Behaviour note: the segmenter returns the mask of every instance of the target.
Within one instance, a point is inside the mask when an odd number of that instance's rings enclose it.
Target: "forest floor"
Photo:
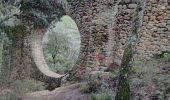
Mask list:
[[[80,86],[85,83],[77,83],[75,84],[63,87],[56,88],[55,90],[51,91],[45,90],[47,91],[42,91],[31,93],[28,94],[21,98],[23,100],[88,100],[88,95],[90,94],[84,94],[80,92]]]
[[[131,92],[132,96],[132,100],[170,100],[170,62],[160,59],[151,59],[153,60],[143,61],[135,61],[133,65],[132,70],[130,77]],[[91,95],[95,93],[94,91],[86,92],[86,93],[81,91],[89,91],[86,89],[89,89],[85,81],[85,83],[77,83],[70,85],[57,88],[51,91],[42,89],[43,90],[36,90],[36,92],[28,92],[22,96],[21,95],[21,100],[115,100],[113,99],[100,99],[104,96],[102,95],[93,95],[94,96],[92,97],[97,96],[94,98],[100,98],[98,99],[90,99]],[[95,84],[97,83],[92,84],[92,89],[99,88],[101,89],[98,90],[101,94],[101,92],[108,92],[103,95],[107,96],[111,95],[115,96],[116,91],[114,90],[115,88],[116,83],[116,79],[115,79],[111,81],[109,81],[113,84],[107,86],[106,81],[105,83],[99,81],[106,86],[104,91],[100,88],[103,88],[102,85],[99,86]],[[4,90],[0,92],[0,98],[2,94],[3,95],[12,91],[11,89],[2,89]],[[1,99],[4,100],[13,100],[11,99]],[[105,77],[109,76],[109,74],[105,74],[107,75],[103,77]],[[113,91],[109,92],[111,87]],[[115,78],[118,76],[114,75],[114,79]],[[93,77],[93,81],[91,82],[95,82]],[[108,79],[106,79],[107,81],[108,83]]]
[[[132,69],[132,73],[130,76],[130,80],[132,96],[132,100],[170,100],[170,62],[165,61],[161,59],[151,59],[153,60],[143,61],[136,61]],[[31,93],[28,94],[23,97],[23,100],[89,100],[88,96],[90,96],[90,94],[86,94],[81,92],[81,84],[83,83],[79,83],[64,87],[60,87],[56,89],[53,91],[43,91]],[[41,99],[44,98],[46,99]],[[103,99],[98,99],[101,100]]]
[[[133,100],[170,100],[170,62],[163,59],[150,59],[152,60],[144,61],[138,61],[134,63],[134,65],[132,69],[132,73],[130,76],[131,83],[131,88]]]

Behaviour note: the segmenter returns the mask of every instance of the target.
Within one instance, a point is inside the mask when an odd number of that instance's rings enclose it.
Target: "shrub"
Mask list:
[[[166,61],[170,61],[170,51],[162,51],[162,53],[160,54],[156,54],[155,53],[154,58],[159,59],[161,58]]]
[[[94,76],[90,76],[88,77],[87,78],[87,83],[82,85],[81,86],[80,88],[81,92],[86,93],[90,93],[90,95],[89,100],[114,100],[114,98],[116,94],[116,92],[114,90],[114,86],[113,88],[111,84],[109,84],[110,81],[109,80],[105,80],[101,78],[99,77],[101,76],[92,77]]]
[[[40,91],[45,89],[45,87],[43,83],[41,82],[40,82],[33,80],[17,80],[11,83],[10,84],[9,89],[10,91],[5,94],[1,95],[0,96],[0,100],[17,100],[23,95],[26,93],[31,92]]]
[[[101,85],[100,81],[96,79],[92,80],[90,80],[85,84],[83,84],[80,88],[81,92],[86,93],[94,93],[98,91],[100,89]]]
[[[114,100],[113,97],[107,94],[91,94],[90,99],[88,100]]]

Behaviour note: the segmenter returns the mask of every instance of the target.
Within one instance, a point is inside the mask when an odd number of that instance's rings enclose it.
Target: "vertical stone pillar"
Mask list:
[[[108,50],[111,50],[110,48],[108,49],[108,42],[112,42],[108,40],[111,39],[112,39],[112,27],[113,23],[115,8],[115,4],[119,1],[115,0],[94,0],[96,1],[90,0],[78,0],[80,1],[74,0],[68,0],[68,3],[70,7],[70,16],[74,19],[78,26],[80,32],[81,38],[81,43],[80,54],[78,58],[78,60],[73,69],[72,73],[70,74],[73,79],[73,77],[76,79],[81,79],[87,74],[88,74],[93,71],[103,71],[107,68],[108,64],[108,58],[112,58],[107,56],[113,55],[111,54],[107,54]]]

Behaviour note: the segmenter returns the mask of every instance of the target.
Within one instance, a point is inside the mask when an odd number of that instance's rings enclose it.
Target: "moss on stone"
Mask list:
[[[9,38],[19,38],[23,37],[26,33],[26,27],[22,25],[19,25],[14,27],[10,27],[8,26],[4,27],[4,31],[7,35]]]
[[[129,42],[124,51],[121,67],[119,78],[118,92],[117,95],[116,100],[130,100],[130,92],[129,77],[128,77],[131,71],[131,69],[132,65],[131,65],[134,52],[134,50],[138,37],[138,30],[140,27],[140,19],[139,15],[140,16],[139,12],[142,10],[138,8],[141,8],[141,5],[139,1],[137,2],[139,2],[138,5],[138,6],[134,15],[134,20],[131,22],[133,22],[131,32],[131,36],[129,40]]]
[[[27,23],[28,21],[32,23],[30,24],[33,24],[34,28],[47,28],[51,22],[58,18],[59,19],[64,15],[66,15],[65,7],[62,5],[66,5],[59,2],[60,1],[52,0],[21,0],[21,6],[20,10],[23,12],[17,17],[22,20],[22,21]]]

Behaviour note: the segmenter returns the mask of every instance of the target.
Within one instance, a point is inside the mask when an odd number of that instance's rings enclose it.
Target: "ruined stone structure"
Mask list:
[[[108,68],[107,67],[109,63],[107,59],[111,56],[112,52],[112,48],[114,44],[112,45],[111,45],[107,43],[111,41],[109,40],[113,40],[112,31],[113,23],[115,18],[114,17],[116,13],[115,13],[117,9],[115,6],[119,1],[115,0],[83,0],[79,1],[75,0],[68,0],[68,4],[70,5],[70,11],[69,11],[71,16],[76,22],[80,32],[81,38],[81,43],[80,54],[77,62],[74,68],[73,69],[74,76],[81,77],[82,77],[87,73],[91,72],[92,71],[99,71],[99,70],[103,71]]]
[[[86,73],[93,71],[103,71],[112,65],[116,67],[120,65],[124,50],[125,45],[126,46],[130,32],[132,24],[132,20],[135,18],[134,13],[137,5],[135,0],[119,0],[121,1],[115,0],[84,0],[80,1],[74,0],[68,0],[68,4],[70,5],[70,14],[75,20],[79,28],[81,36],[82,41],[81,46],[81,51],[77,62],[73,70],[75,76],[83,75]],[[169,5],[169,1],[165,0],[146,0],[144,4],[144,14],[140,14],[145,18],[140,22],[144,22],[140,32],[139,41],[136,48],[136,52],[135,59],[142,60],[146,59],[150,59],[156,53],[160,53],[161,51],[165,51],[170,50],[170,33],[169,28],[170,28],[169,24],[170,16]]]
[[[150,57],[153,57],[153,54],[158,54],[162,52],[163,51],[170,51],[170,5],[169,0],[147,0],[145,10],[144,17],[143,26],[140,39],[137,48],[138,58],[141,57],[142,57],[145,59],[150,59]]]
[[[131,23],[132,15],[136,6],[135,2],[133,2],[134,3],[130,5],[129,4],[130,8],[128,8],[128,4],[132,2],[128,2],[121,0],[96,0],[92,1],[84,0],[78,2],[74,0],[68,0],[68,4],[71,6],[70,9],[71,14],[70,14],[75,20],[79,28],[81,37],[81,49],[79,57],[77,62],[73,70],[73,74],[75,74],[74,76],[80,77],[85,75],[92,71],[103,71],[107,70],[110,65],[117,67],[120,65],[124,46],[125,45],[129,35],[129,32]]]
[[[62,75],[56,73],[51,71],[48,67],[44,58],[42,44],[42,39],[44,35],[52,21],[53,21],[58,18],[59,20],[64,14],[65,16],[65,11],[63,6],[61,4],[54,0],[49,2],[50,1],[32,0],[27,0],[29,1],[22,0],[21,3],[20,11],[23,12],[18,15],[13,16],[13,17],[4,23],[3,28],[1,25],[1,27],[7,35],[10,42],[9,44],[4,44],[3,55],[3,60],[4,67],[3,65],[1,76],[2,76],[9,81],[17,80],[30,79],[34,79],[47,83],[51,84],[55,83],[55,85],[58,81],[59,80],[57,79],[62,77]]]
[[[116,68],[120,65],[125,46],[130,35],[131,26],[134,16],[135,8],[137,7],[136,0],[67,0],[69,7],[69,11],[67,12],[76,22],[80,32],[81,38],[81,44],[80,53],[77,62],[74,67],[70,75],[72,77],[79,79],[83,78],[87,74],[93,71],[103,71],[107,70],[110,65]],[[6,64],[9,68],[15,72],[13,73],[20,72],[15,76],[9,76],[13,79],[29,77],[32,77],[32,72],[31,70],[38,66],[38,71],[41,70],[40,66],[43,65],[43,68],[49,69],[48,68],[43,57],[41,39],[50,23],[57,17],[61,17],[62,15],[66,14],[65,10],[59,5],[59,8],[62,9],[54,10],[58,8],[52,3],[48,3],[54,7],[52,11],[48,5],[42,5],[51,11],[46,10],[40,5],[34,5],[34,3],[29,3],[35,1],[33,0],[24,4],[29,4],[21,7],[23,12],[21,16],[17,16],[22,23],[21,25],[29,29],[24,29],[14,30],[15,32],[10,31],[11,36],[15,34],[19,37],[12,38],[12,49],[14,53],[10,52],[10,48],[7,47],[5,52],[4,53],[4,59]],[[162,51],[170,50],[170,2],[167,0],[146,0],[145,7],[145,11],[142,15],[144,18],[139,38],[139,42],[136,49],[137,53],[135,58],[142,59],[148,59],[154,55],[152,54],[158,53]],[[37,10],[33,13],[28,10],[30,4],[41,12],[45,14],[44,16],[49,15],[55,15],[54,18],[49,18],[45,21],[41,18],[37,19]],[[51,71],[49,76],[56,77]],[[8,59],[9,56],[5,56],[5,55],[10,55],[13,60]],[[17,29],[18,25],[14,25],[13,29]],[[23,61],[20,59],[28,59],[28,61],[24,60]],[[34,25],[30,27],[32,22]],[[24,57],[22,53],[26,53]],[[55,13],[59,15],[56,17]],[[46,74],[41,71],[45,76]],[[31,69],[25,69],[29,67]],[[31,20],[28,18],[33,18]],[[34,61],[32,64],[32,60]],[[10,66],[13,64],[14,66]],[[34,39],[31,41],[29,40]],[[30,74],[26,73],[29,72]],[[24,26],[30,26],[28,27]]]
[[[147,59],[147,60],[151,58],[154,54],[158,54],[162,52],[163,51],[169,51],[170,49],[170,30],[169,32],[170,25],[169,27],[170,14],[168,2],[167,0],[146,0],[146,3],[144,3],[145,9],[143,16],[144,18],[143,23],[143,27],[141,27],[141,33],[140,31],[139,41],[136,48],[136,52],[135,59],[142,60]],[[115,55],[116,59],[121,59],[123,54],[124,46],[126,45],[126,41],[128,40],[129,33],[131,26],[132,23],[131,22],[133,19],[134,8],[138,6],[133,1],[129,0],[123,0],[125,1],[121,4],[119,6],[120,11],[119,12],[119,16],[116,18],[117,22],[116,24],[115,22],[115,26],[118,29],[113,31],[117,34],[116,38],[115,36],[117,44],[116,45]]]

